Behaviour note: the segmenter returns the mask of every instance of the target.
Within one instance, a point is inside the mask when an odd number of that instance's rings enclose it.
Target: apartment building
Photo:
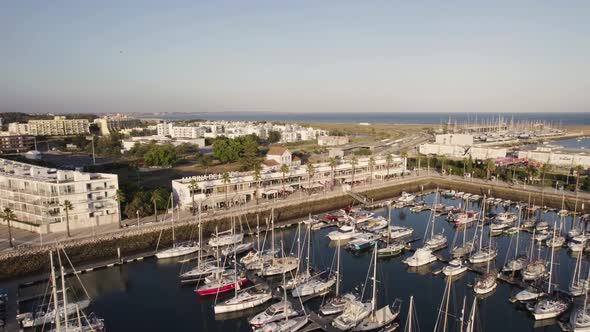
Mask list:
[[[0,135],[0,153],[13,153],[26,152],[32,149],[34,145],[34,139],[32,136],[24,135],[13,135],[8,133],[5,135],[3,131]]]
[[[223,180],[223,174],[215,174],[178,179],[172,181],[173,195],[182,208],[189,210],[192,206],[192,194],[189,188],[191,181],[195,179],[199,188],[194,194],[195,201],[203,207],[210,208],[246,203],[258,197],[262,199],[271,198],[280,193],[291,192],[300,189],[330,190],[333,185],[345,187],[353,183],[357,184],[369,182],[371,178],[379,180],[394,176],[398,176],[406,173],[406,158],[394,157],[392,163],[388,164],[384,156],[374,157],[374,164],[370,163],[370,158],[360,158],[355,165],[349,160],[344,160],[333,169],[328,163],[320,163],[314,164],[314,171],[311,179],[306,165],[290,167],[289,173],[284,175],[278,169],[269,169],[262,172],[258,181],[253,172],[231,172],[229,183]]]
[[[65,116],[56,116],[51,120],[30,120],[28,123],[28,134],[35,136],[57,136],[76,135],[89,134],[89,121],[86,119],[66,119]]]
[[[66,230],[66,212],[64,208],[64,202],[69,201],[73,207],[68,213],[70,229],[78,229],[119,222],[119,215],[118,204],[115,199],[118,186],[118,179],[116,174],[90,173],[75,171],[57,170],[4,159],[0,159],[0,209],[11,208],[16,216],[16,220],[11,223],[13,227],[44,234]],[[4,220],[0,220],[1,224],[6,224]]]
[[[126,115],[117,114],[113,116],[105,116],[101,118],[95,119],[94,122],[98,127],[100,131],[101,135],[106,136],[112,133],[117,133],[123,129],[133,128],[139,125],[140,121],[138,119],[126,116]]]

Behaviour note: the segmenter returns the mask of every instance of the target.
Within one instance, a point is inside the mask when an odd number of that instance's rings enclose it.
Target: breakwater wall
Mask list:
[[[160,247],[169,246],[172,242],[171,223],[137,228],[123,229],[115,233],[106,234],[91,238],[67,240],[59,244],[68,254],[74,265],[81,269],[83,265],[102,260],[116,258],[119,248],[123,256],[154,251],[159,240]],[[561,208],[562,196],[550,193],[543,194],[518,188],[509,188],[490,183],[483,184],[437,176],[410,178],[401,183],[395,182],[379,184],[377,188],[354,190],[372,201],[389,199],[399,196],[403,191],[417,192],[439,188],[490,195],[516,201],[527,201],[531,196],[531,203],[557,208]],[[275,224],[279,225],[289,223],[307,216],[339,209],[359,202],[343,192],[326,195],[317,195],[311,196],[303,202],[299,201],[289,205],[282,205],[274,210]],[[53,245],[22,248],[0,254],[0,279],[8,278],[38,273],[47,269],[49,265],[48,252],[57,248]],[[229,229],[233,221],[241,225],[245,231],[255,231],[258,217],[261,226],[265,226],[265,220],[270,219],[272,209],[267,205],[248,209],[236,217],[204,217],[202,225],[203,237],[207,238],[214,233],[216,228],[221,231]],[[192,221],[177,223],[176,230],[176,239],[181,240],[196,239],[198,230],[195,221],[191,217]],[[575,198],[565,197],[565,209],[574,210]],[[590,207],[589,201],[578,200],[578,211],[581,211],[581,203],[585,203],[586,214]]]

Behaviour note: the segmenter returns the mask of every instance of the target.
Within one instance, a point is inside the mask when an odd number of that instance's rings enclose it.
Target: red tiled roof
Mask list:
[[[269,150],[268,151],[267,155],[281,155],[286,151],[288,151],[288,149],[282,146],[271,146]]]

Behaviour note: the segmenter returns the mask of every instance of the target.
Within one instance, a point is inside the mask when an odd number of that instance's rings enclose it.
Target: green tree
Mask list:
[[[281,138],[281,134],[279,131],[271,130],[268,134],[268,142],[271,144],[276,143],[280,141],[282,137]]]
[[[154,211],[155,220],[157,223],[157,217],[158,205],[163,206],[161,205],[166,205],[168,204],[163,202],[167,202],[167,194],[168,194],[164,189],[160,188],[157,189],[152,191],[150,197],[150,201],[153,205]]]
[[[69,214],[69,210],[70,212],[73,208],[73,207],[72,203],[69,200],[65,200],[63,204],[63,210],[65,211],[66,217],[66,224],[67,236],[70,237],[71,237],[70,229]]]
[[[389,152],[386,156],[386,162],[387,174],[387,178],[389,178],[390,172],[390,168],[393,161],[393,155],[390,153]]]
[[[488,159],[487,158],[485,168],[486,166],[486,179],[488,179],[489,180],[491,176],[495,173],[496,167],[494,160]]]
[[[280,168],[280,172],[282,173],[282,176],[283,190],[285,190],[285,179],[288,172],[289,174],[289,168],[286,164],[282,164]]]
[[[145,154],[144,161],[147,166],[171,166],[177,161],[177,157],[174,148],[170,145],[155,145],[150,148]]]
[[[337,165],[337,161],[336,158],[332,157],[329,160],[329,165],[331,169],[332,186],[332,190],[334,189],[335,183],[335,169]]]
[[[2,214],[2,218],[6,223],[7,221],[8,230],[9,244],[10,248],[14,248],[14,246],[12,238],[12,227],[11,222],[16,220],[16,216],[12,209],[7,207],[3,210]]]
[[[131,218],[135,216],[138,211],[140,217],[146,216],[152,213],[152,205],[150,201],[150,194],[145,191],[139,191],[134,195],[132,200],[126,205],[125,212],[128,217]]]
[[[375,159],[374,157],[370,157],[368,163],[369,168],[370,172],[370,182],[372,185],[373,179],[373,173],[375,165]]]
[[[200,189],[196,179],[192,178],[188,186],[189,191],[191,196],[192,204],[192,212],[193,216],[194,216],[196,212],[195,209],[195,201],[194,197],[196,192]]]
[[[540,169],[542,177],[542,182],[543,190],[544,192],[545,182],[545,178],[546,174],[549,170],[550,169],[550,165],[547,163],[543,163]]]
[[[576,186],[575,191],[578,192],[579,190],[579,185],[580,177],[584,169],[582,165],[578,165],[575,167],[576,175]]]
[[[251,136],[246,136],[243,141],[242,144],[241,162],[244,170],[251,170],[256,162],[258,162],[258,141]]]
[[[122,203],[126,202],[126,197],[124,191],[120,189],[117,189],[115,199],[118,204],[119,212],[119,228],[122,228]]]

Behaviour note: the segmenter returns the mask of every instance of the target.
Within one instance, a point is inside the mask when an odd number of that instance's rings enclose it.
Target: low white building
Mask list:
[[[333,171],[328,162],[314,164],[314,172],[310,180],[306,165],[290,167],[289,173],[285,175],[277,169],[264,170],[260,175],[260,179],[256,180],[254,172],[234,172],[230,173],[229,183],[224,182],[222,174],[212,174],[204,176],[188,177],[172,181],[173,192],[175,199],[183,209],[190,209],[192,205],[192,194],[196,203],[208,208],[239,204],[251,201],[256,197],[263,198],[272,197],[280,193],[291,192],[298,189],[323,189],[328,190],[332,187],[332,178],[335,185],[344,185],[352,183],[367,183],[372,177],[379,180],[406,173],[406,158],[394,157],[392,163],[388,165],[385,156],[374,157],[374,165],[370,165],[369,158],[360,158],[355,166],[348,160],[344,160],[336,166]],[[196,192],[191,194],[189,187],[192,180],[195,180],[199,188]]]
[[[507,154],[507,149],[503,148],[482,147],[472,146],[448,145],[427,143],[419,145],[419,152],[422,154],[429,155],[446,156],[452,158],[466,158],[470,156],[473,159],[488,159],[505,158]]]
[[[116,193],[118,189],[118,178],[116,174],[92,173],[51,169],[4,159],[0,159],[0,209],[10,208],[16,214],[16,220],[11,222],[13,227],[40,233],[46,233],[62,231],[66,231],[66,221],[69,217],[70,229],[78,229],[119,222],[119,209],[116,200]],[[73,208],[66,213],[64,206],[65,201],[71,202]],[[1,224],[7,223],[0,219]]]
[[[133,137],[122,140],[122,148],[123,152],[129,151],[137,144],[147,144],[153,142],[160,145],[169,144],[174,146],[178,146],[185,143],[196,145],[200,148],[205,147],[205,139],[203,138],[186,139],[176,138],[172,138],[160,136],[139,136],[137,137]]]
[[[586,168],[590,168],[590,154],[584,153],[569,153],[557,151],[539,150],[521,150],[518,154],[518,158],[523,159],[532,160],[541,163],[547,163],[553,165],[570,167],[574,167],[578,165],[581,165]]]

